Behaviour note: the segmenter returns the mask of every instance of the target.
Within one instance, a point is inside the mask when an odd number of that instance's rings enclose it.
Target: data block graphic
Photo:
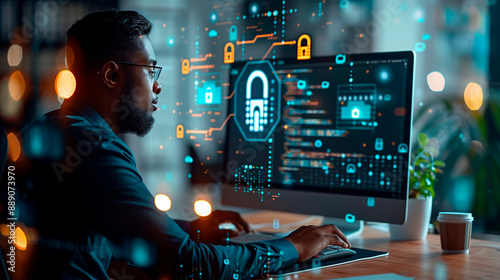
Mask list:
[[[337,119],[338,127],[354,129],[373,129],[378,125],[375,121],[376,93],[377,89],[375,84],[350,84],[346,85],[338,85],[338,92],[337,109],[338,107]]]

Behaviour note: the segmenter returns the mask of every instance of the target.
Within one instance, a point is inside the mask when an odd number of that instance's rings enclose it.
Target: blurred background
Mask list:
[[[440,145],[439,158],[446,163],[443,174],[438,175],[432,220],[441,211],[473,212],[475,234],[500,234],[500,53],[500,4],[495,0],[451,0],[439,1],[383,0],[361,1],[335,0],[276,0],[272,1],[244,0],[169,0],[157,1],[107,0],[79,1],[65,0],[43,1],[1,0],[0,5],[0,124],[9,136],[9,145],[16,142],[15,134],[46,112],[57,109],[65,98],[71,98],[72,84],[66,75],[65,32],[76,21],[91,11],[112,8],[137,10],[154,22],[151,37],[162,72],[159,81],[163,88],[159,101],[160,109],[155,115],[156,122],[153,131],[143,138],[127,135],[123,137],[134,152],[140,173],[152,194],[166,194],[171,200],[169,215],[175,218],[191,219],[195,217],[192,205],[196,199],[205,199],[217,207],[221,201],[218,183],[224,183],[228,176],[223,165],[225,128],[228,97],[229,64],[223,60],[227,56],[235,61],[297,57],[298,37],[306,33],[310,38],[311,56],[324,56],[336,54],[412,50],[416,52],[414,116],[414,137],[421,131],[437,139]],[[214,89],[212,101],[208,102],[202,97],[209,85]],[[16,153],[10,152],[11,159],[15,161]]]

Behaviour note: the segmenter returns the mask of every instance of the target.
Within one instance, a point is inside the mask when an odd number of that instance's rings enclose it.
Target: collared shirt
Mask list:
[[[30,211],[21,216],[27,223],[36,227],[39,232],[39,252],[34,272],[35,277],[42,276],[46,279],[108,279],[107,268],[112,257],[126,259],[136,265],[148,267],[156,277],[165,275],[174,279],[246,279],[267,274],[294,263],[298,258],[298,252],[290,242],[284,239],[237,245],[216,245],[199,243],[191,240],[186,232],[166,214],[155,207],[154,198],[145,185],[137,170],[134,157],[128,146],[111,129],[107,122],[94,110],[86,104],[74,100],[70,105],[66,101],[60,109],[46,114],[23,133],[25,146],[36,146],[31,140],[39,137],[45,148],[52,151],[49,156],[40,150],[38,154],[27,149],[33,165],[29,175],[31,184],[27,199]],[[41,138],[33,133],[43,131]]]

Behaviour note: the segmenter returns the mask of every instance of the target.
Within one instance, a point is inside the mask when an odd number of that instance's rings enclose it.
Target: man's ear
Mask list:
[[[109,61],[105,63],[101,69],[100,74],[99,72],[102,82],[109,88],[116,88],[118,85],[118,72],[119,68],[117,64],[113,61]]]

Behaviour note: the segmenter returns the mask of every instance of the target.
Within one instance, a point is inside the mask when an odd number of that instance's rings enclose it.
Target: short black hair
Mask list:
[[[137,47],[137,39],[142,35],[149,35],[153,24],[141,14],[135,11],[120,11],[113,9],[114,10],[98,11],[92,12],[76,22],[68,29],[67,34],[68,43],[72,41],[78,45],[82,56],[82,66],[92,67],[109,60],[123,60],[129,58],[123,56],[130,56]]]

